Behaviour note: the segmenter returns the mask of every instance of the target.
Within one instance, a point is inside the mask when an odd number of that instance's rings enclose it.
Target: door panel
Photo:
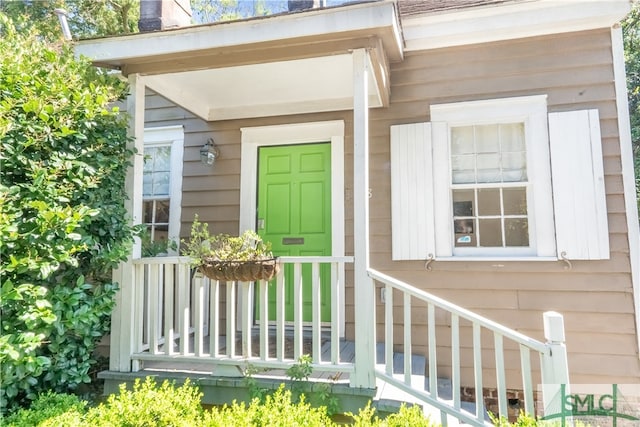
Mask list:
[[[331,147],[329,143],[260,147],[258,154],[259,161],[258,170],[258,232],[264,240],[272,243],[273,252],[277,256],[331,256]],[[321,266],[321,281],[327,285],[322,287],[321,294],[322,303],[321,316],[323,322],[330,322],[331,293],[328,284],[330,277],[330,265]],[[311,266],[303,268],[303,321],[311,321]],[[287,267],[284,272],[287,285],[285,290],[286,306],[286,320],[293,321],[293,267]],[[275,287],[272,282],[269,291],[269,320],[275,320]]]

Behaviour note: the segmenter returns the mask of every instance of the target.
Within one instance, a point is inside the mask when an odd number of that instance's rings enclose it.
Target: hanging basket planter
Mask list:
[[[191,257],[198,270],[207,277],[214,280],[229,281],[247,281],[270,280],[278,274],[280,267],[277,258],[273,256],[270,242],[264,242],[261,237],[254,230],[247,230],[237,237],[224,234],[209,234],[208,223],[201,223],[196,214],[191,229],[191,238],[185,245],[186,249],[185,254]]]
[[[214,280],[229,281],[245,281],[270,280],[278,274],[280,267],[277,258],[273,258],[261,260],[237,261],[222,261],[214,258],[206,257],[202,257],[202,263],[199,267],[200,271],[207,277]]]

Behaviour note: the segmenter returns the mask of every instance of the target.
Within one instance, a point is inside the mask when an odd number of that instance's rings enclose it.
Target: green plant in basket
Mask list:
[[[196,215],[192,225],[190,239],[185,245],[185,254],[191,257],[194,263],[206,276],[216,280],[238,280],[242,281],[269,280],[279,272],[279,265],[273,255],[270,242],[264,242],[260,236],[253,230],[248,230],[239,236],[233,236],[226,234],[210,234],[207,223],[201,223]]]

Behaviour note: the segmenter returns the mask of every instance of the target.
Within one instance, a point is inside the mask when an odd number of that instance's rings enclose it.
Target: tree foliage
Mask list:
[[[49,45],[37,33],[18,31],[6,16],[0,13],[0,52],[0,131],[0,277],[0,406],[2,410],[34,398],[42,390],[68,391],[89,380],[88,372],[93,362],[92,354],[96,343],[108,329],[116,284],[111,282],[111,271],[129,252],[132,231],[126,220],[124,178],[131,154],[127,149],[126,118],[110,105],[126,94],[127,86],[116,78],[99,71],[87,61],[76,60],[69,45]]]
[[[68,21],[71,32],[74,38],[83,38],[131,33],[137,31],[137,24],[139,17],[139,0],[40,0],[36,1],[22,0],[0,0],[0,12],[10,17],[20,31],[28,31],[35,28],[40,35],[50,40],[60,40],[62,34],[58,20],[54,12],[57,7],[68,11]]]
[[[282,0],[191,0],[191,4],[194,20],[199,23],[208,23],[222,21],[227,21],[257,16],[264,16],[286,10],[287,2]]]
[[[631,12],[623,23],[623,28],[625,60],[627,79],[628,98],[633,146],[634,159],[636,182],[636,192],[638,209],[640,213],[640,2],[634,1]]]

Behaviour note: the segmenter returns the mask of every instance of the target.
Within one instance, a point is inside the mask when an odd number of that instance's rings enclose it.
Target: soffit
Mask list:
[[[389,62],[402,60],[402,43],[396,7],[392,0],[231,22],[189,27],[166,31],[81,41],[76,45],[76,54],[89,57],[96,66],[119,69],[123,75],[140,74],[147,86],[205,120],[220,120],[352,109],[353,103],[353,73],[351,53],[354,49],[363,48],[368,50],[371,58],[369,78],[369,104],[373,108],[387,105],[389,95]]]

